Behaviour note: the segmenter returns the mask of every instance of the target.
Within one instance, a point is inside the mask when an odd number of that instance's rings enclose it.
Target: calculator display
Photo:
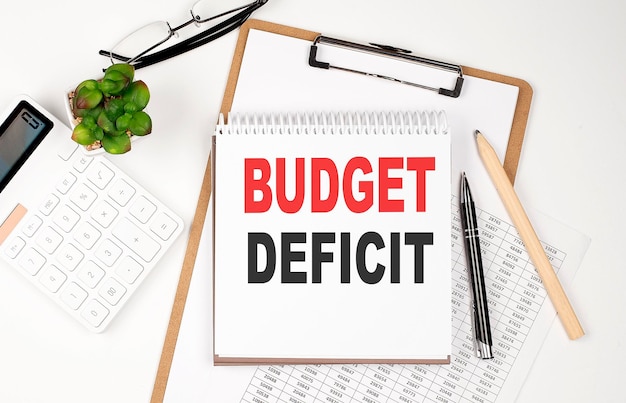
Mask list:
[[[2,191],[16,173],[45,137],[52,130],[53,123],[26,101],[21,101],[5,121],[0,126],[0,191]]]

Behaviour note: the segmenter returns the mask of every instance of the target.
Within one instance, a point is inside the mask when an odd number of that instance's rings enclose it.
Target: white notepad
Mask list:
[[[309,111],[344,111],[347,105],[353,110],[379,111],[384,110],[445,110],[448,118],[448,127],[466,129],[479,127],[486,132],[510,131],[514,108],[507,109],[517,101],[518,87],[473,77],[466,77],[462,98],[454,99],[426,91],[417,91],[409,86],[338,71],[330,71],[312,68],[305,62],[310,48],[310,41],[263,31],[251,29],[248,34],[230,113],[251,116],[255,114],[305,113]],[[276,348],[276,354],[244,352],[227,350],[228,344],[239,346],[247,340],[242,340],[251,327],[251,323],[241,323],[237,334],[224,332],[220,326],[224,317],[220,306],[219,275],[215,275],[214,334],[214,364],[244,363],[362,362],[354,358],[346,358],[348,353],[333,355],[311,352],[306,356],[283,352],[286,346],[297,344],[298,334],[289,329],[284,329],[286,342]],[[448,178],[457,178],[461,169],[481,163],[474,154],[467,152],[473,141],[472,131],[454,131],[450,134],[452,146],[451,170]],[[395,357],[381,357],[379,352],[366,348],[363,362],[424,362],[423,356],[419,359],[405,353]],[[251,301],[262,301],[269,293],[263,292],[259,294],[236,294],[229,302],[229,313],[243,302],[252,305]],[[493,189],[483,185],[486,175],[470,169],[472,176],[480,179],[476,186],[480,192],[493,193]],[[371,321],[371,335],[385,334],[387,325],[384,321]],[[314,327],[318,318],[309,311],[300,311],[298,318]],[[320,57],[340,60],[347,55],[328,47]],[[494,146],[502,157],[506,149],[506,138]],[[365,61],[373,68],[386,59],[373,57]],[[219,176],[216,176],[215,200],[220,201]],[[420,77],[428,77],[434,73],[433,69],[423,68]],[[270,329],[258,316],[259,329]],[[401,309],[408,316],[412,307],[404,305]],[[245,149],[255,149],[252,143],[246,142]],[[263,341],[255,340],[254,345],[269,345]],[[216,234],[215,250],[221,250]],[[226,180],[238,177],[232,171]],[[295,306],[288,298],[283,304]],[[219,150],[214,155],[214,160],[219,160]],[[444,340],[447,346],[450,342],[449,337]],[[354,338],[356,344],[364,339]],[[338,334],[337,330],[329,330],[333,334]],[[493,99],[501,100],[494,104]]]
[[[227,124],[218,125],[214,139],[214,350],[216,363],[303,362],[449,362],[451,339],[450,135],[444,112],[401,112],[397,113],[334,113],[230,116]]]

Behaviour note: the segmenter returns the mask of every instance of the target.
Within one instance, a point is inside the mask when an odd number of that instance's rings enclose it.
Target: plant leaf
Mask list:
[[[91,129],[82,123],[79,123],[74,129],[71,136],[72,140],[73,140],[79,144],[84,145],[88,145],[94,143],[97,139]]]
[[[130,84],[122,96],[122,98],[127,104],[131,103],[134,104],[134,108],[133,112],[143,110],[147,105],[150,99],[150,92],[147,85],[143,81],[139,80],[134,82]]]
[[[107,133],[114,135],[118,135],[115,133],[118,131],[116,126],[114,122],[110,119],[105,110],[99,114],[97,121],[98,126],[101,127],[104,132]]]
[[[129,128],[131,120],[132,120],[132,116],[130,113],[126,113],[122,115],[116,120],[116,126],[118,130],[126,130]]]
[[[117,63],[108,67],[105,72],[105,77],[107,73],[107,72],[111,72],[113,71],[121,73],[128,81],[128,82],[132,82],[134,78],[135,69],[134,66],[130,65],[126,63]]]
[[[97,126],[95,126],[92,130],[93,136],[98,140],[102,140],[104,136],[104,132],[101,127]]]
[[[97,123],[96,119],[97,118],[92,115],[86,115],[83,119],[81,123],[83,125],[91,130],[93,130],[93,128],[97,127]]]
[[[147,113],[143,111],[139,111],[134,114],[129,124],[129,130],[135,135],[139,136],[143,136],[151,133],[152,129],[152,122],[150,117]]]
[[[112,98],[105,102],[105,110],[106,110],[110,120],[114,121],[115,120],[124,114],[124,101],[119,98]]]
[[[76,89],[73,101],[73,107],[78,110],[91,109],[96,107],[101,102],[103,98],[103,92],[99,89],[98,84],[95,80],[86,80],[79,84]]]
[[[102,139],[102,145],[105,150],[109,153],[114,154],[122,154],[130,151],[131,147],[131,142],[129,137],[125,135],[123,136],[115,136],[105,135]]]
[[[99,85],[100,90],[107,96],[120,95],[127,86],[129,82],[127,78],[121,73],[115,71],[111,71],[113,72],[106,73]]]

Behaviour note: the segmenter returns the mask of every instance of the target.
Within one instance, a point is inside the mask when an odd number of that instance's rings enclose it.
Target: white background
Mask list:
[[[566,290],[588,335],[572,343],[556,320],[517,400],[521,402],[554,401],[623,401],[621,389],[626,370],[623,365],[626,303],[623,290],[626,274],[622,244],[626,215],[623,211],[626,138],[626,51],[624,47],[626,4],[619,0],[590,2],[529,0],[512,4],[497,1],[345,0],[270,0],[254,17],[360,42],[373,41],[415,50],[418,54],[522,78],[533,86],[534,97],[516,183],[522,201],[587,234],[593,241],[573,284]],[[105,333],[96,336],[82,329],[5,264],[0,264],[0,402],[149,402],[186,244],[188,229]],[[28,2],[4,1],[0,7],[0,104],[2,108],[18,93],[28,93],[58,117],[64,119],[63,92],[85,78],[95,77],[107,63],[96,51],[110,46],[130,31],[153,20],[169,19],[174,25],[188,19],[187,4],[170,0],[109,0],[105,2],[34,0]],[[156,129],[128,155],[113,160],[184,218],[190,226],[209,149],[209,138],[216,120],[236,40],[235,33],[167,62],[139,71],[138,77],[150,84],[153,98],[149,107]],[[216,11],[227,9],[232,2],[215,0]]]

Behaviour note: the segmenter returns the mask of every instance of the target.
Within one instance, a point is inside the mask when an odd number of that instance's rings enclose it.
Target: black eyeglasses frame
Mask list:
[[[132,64],[136,70],[149,66],[174,57],[187,52],[219,38],[225,35],[239,27],[249,18],[252,13],[270,0],[256,0],[247,5],[233,9],[207,19],[198,21],[192,14],[192,19],[183,23],[176,27],[170,29],[170,36],[161,42],[154,45],[146,50],[139,56],[130,57],[113,53],[106,50],[100,50],[98,54],[123,62]],[[193,23],[203,23],[226,15],[236,11],[240,11],[232,16],[202,32],[169,47],[151,54],[144,55],[163,43],[173,36],[175,32]]]

